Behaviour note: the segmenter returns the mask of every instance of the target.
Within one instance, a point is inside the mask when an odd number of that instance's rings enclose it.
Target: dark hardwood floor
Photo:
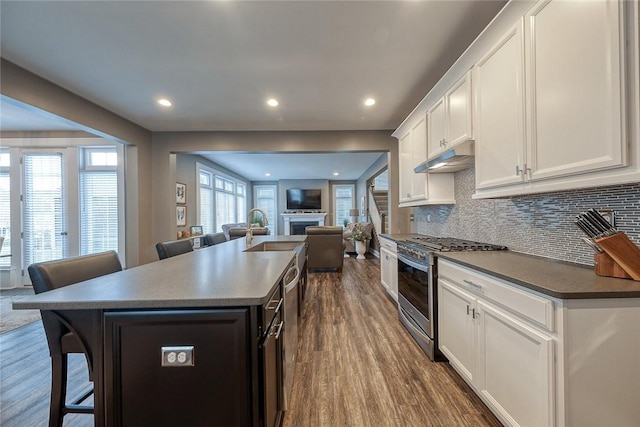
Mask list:
[[[499,422],[446,363],[432,363],[398,322],[396,304],[389,299],[380,284],[379,264],[377,259],[357,260],[353,257],[345,260],[343,273],[311,273],[300,330],[297,369],[289,411],[285,413],[283,427],[321,427],[472,426],[501,426]],[[0,427],[47,426],[50,372],[48,350],[41,322],[37,322],[0,335]],[[71,388],[79,391],[87,382],[85,362],[82,355],[74,355],[70,363]],[[94,424],[92,415],[67,415],[64,426],[84,427]]]

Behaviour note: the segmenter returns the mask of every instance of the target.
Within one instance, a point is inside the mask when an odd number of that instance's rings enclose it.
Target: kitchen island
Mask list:
[[[158,425],[181,425],[272,426],[280,421],[282,343],[279,339],[284,323],[281,311],[285,276],[291,267],[297,253],[290,247],[297,242],[303,247],[307,236],[263,236],[255,238],[249,251],[244,239],[239,239],[26,298],[14,303],[14,309],[53,310],[70,321],[83,338],[96,374],[94,380],[95,426]],[[290,242],[285,249],[257,250],[262,242]]]

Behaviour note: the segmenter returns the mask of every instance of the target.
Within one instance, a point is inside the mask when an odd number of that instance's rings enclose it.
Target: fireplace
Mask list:
[[[299,211],[295,212],[286,212],[281,215],[284,221],[284,235],[305,234],[305,228],[308,226],[324,226],[327,213],[323,212],[302,212]]]
[[[305,231],[307,226],[318,226],[320,222],[316,221],[311,221],[303,222],[305,221],[301,221],[299,222],[292,222],[290,225],[290,234],[293,235],[303,235],[307,233]]]

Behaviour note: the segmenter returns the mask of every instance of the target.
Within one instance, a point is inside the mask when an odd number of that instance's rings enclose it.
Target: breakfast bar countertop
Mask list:
[[[631,280],[597,276],[594,272],[593,267],[585,266],[529,255],[508,251],[475,251],[473,252],[443,252],[435,253],[436,256],[499,278],[555,298],[564,299],[636,298],[640,298],[640,282]]]
[[[22,299],[13,303],[13,307],[19,309],[69,310],[210,307],[263,305],[282,278],[295,255],[294,251],[270,251],[244,252],[247,248],[245,238],[240,238],[220,244],[195,250],[189,253],[150,263]],[[252,246],[265,242],[305,242],[306,235],[280,236],[254,236]]]

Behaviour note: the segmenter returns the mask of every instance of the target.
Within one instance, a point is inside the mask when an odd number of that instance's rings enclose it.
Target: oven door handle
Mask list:
[[[429,264],[420,264],[408,259],[401,256],[398,256],[398,260],[410,266],[419,270],[427,272],[429,268]]]
[[[399,315],[405,320],[407,325],[409,326],[418,334],[429,343],[433,340],[428,336],[418,327],[414,324],[414,321],[404,314],[402,307],[399,311]]]

